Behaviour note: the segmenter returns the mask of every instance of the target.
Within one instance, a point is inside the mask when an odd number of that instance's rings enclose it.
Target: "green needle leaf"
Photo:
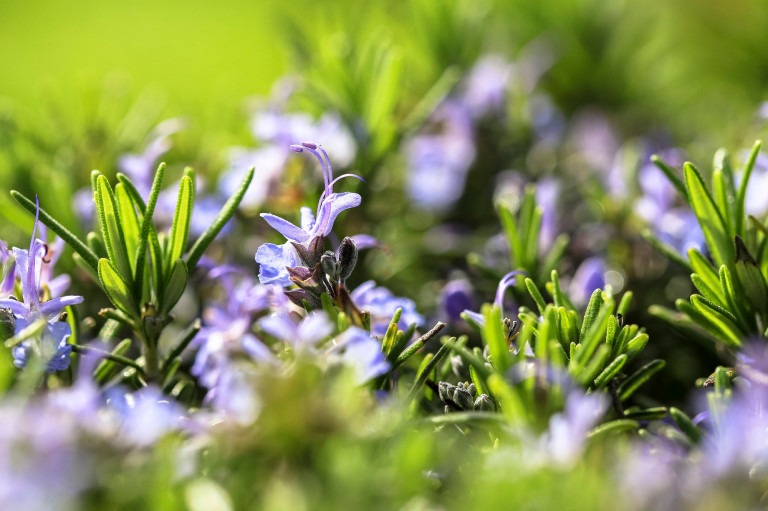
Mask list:
[[[691,163],[686,163],[684,167],[686,184],[688,188],[691,205],[698,219],[712,254],[713,258],[718,266],[724,264],[731,264],[735,256],[734,249],[724,218],[718,209],[698,170]]]
[[[167,257],[167,267],[170,269],[171,264],[178,259],[180,259],[186,250],[195,196],[194,184],[192,180],[189,176],[185,175],[181,180],[179,188],[177,203],[171,233],[169,251]]]
[[[97,187],[94,195],[97,208],[102,237],[105,243],[110,260],[125,279],[133,279],[133,274],[127,252],[123,233],[122,224],[115,195],[105,176],[99,175],[96,180]]]
[[[647,364],[625,380],[618,388],[618,395],[621,401],[628,399],[640,386],[649,380],[652,375],[664,368],[666,364],[665,361],[657,359]]]
[[[165,285],[160,302],[160,316],[163,317],[169,313],[181,297],[186,287],[188,276],[188,270],[185,262],[181,259],[177,259],[172,265],[167,279]]]
[[[145,259],[147,246],[149,243],[151,249],[156,289],[161,289],[163,277],[162,260],[161,253],[157,236],[152,224],[152,219],[157,200],[162,187],[162,183],[166,168],[165,163],[160,163],[154,177],[153,184],[150,193],[149,201],[143,214],[142,225],[135,257],[136,277],[134,281],[134,292],[136,297],[141,297],[144,281],[144,274],[146,263]]]
[[[119,309],[125,312],[131,317],[138,317],[140,312],[136,302],[127,284],[108,259],[102,258],[98,264],[98,273],[99,279],[110,301]]]
[[[669,410],[670,415],[674,421],[680,428],[694,443],[698,443],[702,437],[702,432],[685,413],[675,407],[671,407]]]
[[[756,160],[761,148],[761,141],[757,140],[753,146],[745,166],[736,199],[736,232],[741,235],[744,234],[743,230],[744,226],[746,193],[750,177],[755,165]]]
[[[686,202],[690,203],[687,190],[684,183],[675,170],[664,162],[656,155],[652,155],[651,160],[666,176],[677,190]]]

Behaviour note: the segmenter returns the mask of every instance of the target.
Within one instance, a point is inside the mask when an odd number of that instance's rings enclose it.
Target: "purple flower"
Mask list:
[[[63,252],[65,248],[65,242],[60,238],[56,237],[54,242],[47,245],[47,249],[45,258],[42,262],[40,269],[40,276],[39,283],[41,295],[47,288],[48,294],[51,298],[59,297],[64,293],[71,283],[71,279],[69,275],[65,274],[54,276],[54,267]],[[42,240],[46,239],[46,234],[45,226],[39,225]]]
[[[747,186],[745,201],[745,212],[749,215],[753,215],[759,218],[763,217],[768,211],[768,199],[765,192],[768,187],[768,157],[763,153],[759,153],[757,158]],[[743,172],[740,172],[735,176],[736,186],[739,186],[743,176]],[[745,152],[744,159],[748,158],[748,153]]]
[[[257,209],[271,194],[276,178],[284,172],[291,151],[289,145],[296,140],[314,140],[323,138],[329,141],[328,150],[335,155],[335,161],[343,167],[347,167],[353,161],[356,152],[355,141],[337,114],[327,113],[315,122],[307,113],[286,113],[286,102],[295,87],[282,81],[275,85],[275,97],[266,108],[256,111],[253,115],[251,123],[252,133],[257,140],[266,144],[257,149],[238,147],[230,149],[229,168],[222,176],[219,182],[219,190],[227,197],[232,196],[239,187],[243,177],[250,167],[254,166],[257,170],[252,182],[241,203],[242,208]]]
[[[5,398],[0,409],[0,508],[9,510],[38,511],[76,509],[78,496],[91,482],[91,461],[78,442],[77,423],[72,416],[65,414],[41,401],[31,401],[24,403]]]
[[[329,355],[354,371],[357,383],[362,384],[387,372],[390,366],[381,350],[381,344],[362,329],[355,327],[350,327],[337,337],[337,344],[328,350]]]
[[[361,195],[351,192],[333,193],[333,185],[340,179],[347,177],[363,178],[352,174],[346,174],[334,179],[331,165],[326,151],[317,144],[306,142],[291,146],[292,150],[298,152],[310,152],[317,158],[321,165],[323,173],[325,188],[320,198],[317,208],[317,216],[309,207],[302,207],[300,211],[300,227],[284,219],[270,213],[262,213],[261,216],[290,242],[295,242],[306,246],[317,236],[325,237],[330,233],[337,216],[343,211],[358,206],[361,202]],[[268,243],[259,247],[256,254],[256,260],[260,265],[259,279],[262,284],[275,283],[286,287],[292,285],[286,267],[298,267],[298,255],[290,244],[276,245]]]
[[[560,190],[560,183],[557,179],[551,178],[544,178],[537,183],[536,190],[536,204],[542,208],[542,216],[541,225],[539,233],[539,240],[538,249],[540,254],[544,254],[548,252],[558,234],[558,214],[557,207]]]
[[[635,213],[652,226],[655,235],[662,241],[670,245],[680,252],[685,253],[688,249],[693,248],[700,250],[705,246],[704,236],[695,214],[687,207],[674,207],[676,199],[677,192],[661,170],[651,163],[646,163],[640,170],[638,176],[639,184],[643,194],[636,202],[634,206]],[[663,160],[672,165],[676,166],[682,164],[683,156],[679,150],[669,149],[661,153]]]
[[[261,319],[258,324],[266,333],[298,350],[312,350],[322,341],[334,332],[334,326],[323,312],[311,313],[297,323],[289,313],[283,312],[273,314]]]
[[[316,122],[306,113],[288,113],[279,105],[277,108],[259,111],[254,114],[252,121],[252,131],[255,138],[281,148],[286,147],[296,140],[313,140],[324,139],[329,140],[328,150],[335,155],[335,159],[341,167],[346,167],[351,164],[354,159],[356,150],[353,137],[345,127],[339,115],[334,113],[323,114]]]
[[[274,284],[286,287],[293,285],[291,281],[287,268],[299,266],[300,262],[299,257],[294,247],[289,243],[278,245],[270,243],[265,243],[258,248],[256,253],[255,260],[260,265],[258,278],[261,284]]]
[[[248,170],[253,165],[257,170],[250,185],[241,202],[241,207],[248,209],[256,209],[265,201],[274,187],[273,182],[283,171],[290,151],[282,147],[274,146],[268,146],[259,149],[231,148],[229,156],[229,168],[222,175],[219,180],[218,187],[222,195],[229,197],[235,194]]]
[[[147,447],[154,444],[165,435],[173,431],[180,429],[184,415],[183,409],[174,401],[169,399],[158,388],[150,386],[131,393],[126,393],[119,390],[112,391],[109,401],[110,406],[117,414],[120,424],[120,439],[134,445],[141,447]]]
[[[250,360],[269,365],[276,363],[277,359],[271,349],[259,340],[252,332],[255,317],[273,308],[281,311],[285,306],[282,290],[276,287],[255,284],[245,269],[230,265],[223,265],[210,270],[208,278],[222,285],[225,302],[207,306],[203,313],[204,326],[193,341],[193,345],[199,346],[191,372],[208,391],[204,401],[215,410],[242,423],[252,422],[259,407],[253,391],[252,366],[244,362]]]
[[[685,253],[692,248],[703,252],[706,247],[706,241],[703,232],[696,216],[688,207],[678,207],[670,210],[664,213],[656,227],[656,234],[660,240],[670,245],[682,253]]]
[[[15,286],[16,278],[16,271],[15,262],[11,256],[11,254],[8,250],[7,245],[0,239],[0,261],[3,266],[3,277],[1,282],[0,280],[0,296],[5,295],[9,295],[12,293]]]
[[[578,115],[572,124],[573,142],[580,161],[601,177],[609,194],[615,199],[623,199],[628,195],[627,180],[621,158],[617,158],[619,144],[616,132],[612,124],[607,117],[600,113],[592,111],[588,111]]]
[[[160,157],[171,149],[170,136],[186,128],[186,122],[179,118],[172,118],[159,123],[148,137],[143,152],[123,155],[118,161],[118,168],[127,175],[143,195],[148,196],[151,188],[156,168]]]
[[[468,112],[464,106],[457,102],[448,101],[442,104],[434,115],[433,122],[442,128],[438,134],[422,134],[414,137],[405,144],[405,152],[409,170],[408,183],[408,193],[415,203],[424,208],[434,211],[445,211],[454,205],[463,194],[467,175],[476,155],[472,122]]]
[[[441,299],[442,309],[446,316],[451,320],[460,320],[462,311],[474,308],[474,295],[471,283],[465,279],[450,280],[444,287],[441,294]]]
[[[597,289],[602,289],[605,285],[605,276],[606,269],[604,260],[599,257],[590,257],[583,262],[575,272],[569,286],[569,295],[575,304],[583,305],[587,303],[592,293]]]
[[[462,99],[471,114],[476,117],[502,112],[504,108],[514,67],[504,58],[498,55],[489,55],[478,60],[471,70],[466,80]]]
[[[374,335],[384,335],[393,315],[398,308],[402,309],[402,314],[398,327],[404,330],[413,323],[419,324],[423,323],[423,318],[416,310],[415,303],[409,299],[394,296],[391,291],[383,287],[377,287],[374,281],[367,281],[351,292],[351,298],[360,310],[371,312],[371,330]]]
[[[361,205],[361,195],[351,192],[333,193],[333,184],[344,177],[355,177],[362,180],[359,176],[347,174],[334,179],[330,162],[327,153],[317,144],[306,142],[300,145],[294,145],[290,148],[297,152],[308,151],[315,155],[323,169],[325,189],[320,198],[317,209],[317,216],[312,212],[311,208],[301,207],[301,221],[299,227],[280,217],[269,213],[262,213],[261,216],[276,230],[289,240],[304,244],[317,236],[327,236],[331,231],[336,218],[342,211]]]
[[[64,296],[40,303],[40,268],[45,256],[46,244],[36,238],[38,226],[39,203],[29,249],[25,250],[17,248],[12,249],[16,262],[16,270],[21,282],[23,302],[12,299],[0,299],[0,308],[10,309],[15,317],[15,335],[32,326],[41,323],[39,337],[28,339],[13,347],[14,365],[20,368],[25,366],[31,349],[47,363],[46,371],[50,373],[68,368],[71,348],[67,341],[72,332],[68,323],[55,321],[65,307],[81,303],[84,299],[79,296]]]
[[[499,308],[503,318],[504,316],[504,300],[507,289],[508,289],[516,284],[518,276],[524,276],[526,272],[518,271],[512,271],[503,276],[498,285],[494,302],[494,306]],[[480,326],[485,326],[485,318],[482,314],[467,309],[463,311],[463,314],[469,317],[471,321]]]
[[[555,463],[561,465],[569,465],[576,461],[581,454],[587,434],[591,428],[598,424],[607,409],[608,401],[604,394],[594,394],[584,395],[582,390],[578,389],[571,392],[566,399],[565,408],[563,412],[554,415],[550,418],[548,431],[544,438],[546,447],[551,460]]]

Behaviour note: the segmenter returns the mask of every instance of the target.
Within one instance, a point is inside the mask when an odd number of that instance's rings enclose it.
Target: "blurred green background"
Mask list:
[[[0,76],[0,96],[11,99],[18,108],[34,108],[51,102],[76,108],[83,95],[111,86],[117,94],[153,93],[168,100],[166,115],[193,115],[215,124],[221,112],[237,111],[246,96],[267,93],[275,79],[290,68],[293,32],[287,29],[289,19],[321,38],[339,31],[352,32],[380,30],[405,48],[414,48],[419,39],[427,41],[435,26],[426,26],[413,3],[395,1],[374,5],[334,0],[320,5],[308,2],[173,1],[116,3],[85,0],[74,1],[20,2],[0,1],[0,44],[4,50]],[[768,61],[765,50],[768,9],[760,0],[739,0],[726,3],[710,0],[686,0],[637,2],[580,0],[535,2],[517,1],[483,2],[467,12],[485,14],[480,21],[483,49],[498,51],[512,57],[530,41],[541,36],[553,43],[557,62],[544,81],[566,113],[591,104],[617,111],[639,128],[662,122],[687,139],[706,130],[733,137],[733,123],[743,127],[743,119],[765,95]],[[445,64],[434,57],[470,59],[456,54],[470,49],[455,43],[455,47],[434,48],[431,65]],[[430,76],[416,51],[408,56],[422,76]]]
[[[4,49],[4,63],[0,72],[0,93],[26,106],[54,97],[67,98],[75,102],[78,96],[111,83],[126,88],[133,94],[148,89],[172,99],[169,115],[177,115],[200,109],[205,111],[213,100],[218,108],[234,109],[240,106],[244,96],[267,93],[273,81],[286,70],[286,52],[281,50],[271,15],[275,2],[140,1],[125,3],[85,1],[16,2],[3,0],[0,4],[0,44]]]

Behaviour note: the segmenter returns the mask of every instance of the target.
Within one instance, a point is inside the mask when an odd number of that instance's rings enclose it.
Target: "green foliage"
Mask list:
[[[62,237],[76,252],[84,263],[92,267],[91,273],[96,274],[98,281],[114,308],[100,311],[103,316],[129,327],[139,342],[143,353],[146,377],[151,380],[159,377],[161,365],[165,373],[181,353],[173,351],[170,358],[161,363],[158,359],[158,340],[163,330],[172,320],[170,313],[186,289],[190,270],[194,268],[203,252],[210,244],[237,207],[253,177],[254,169],[250,169],[236,193],[225,205],[214,222],[188,252],[187,248],[191,218],[194,204],[194,174],[188,168],[181,180],[173,223],[168,238],[158,234],[152,220],[165,173],[165,163],[158,167],[148,201],[144,202],[127,176],[120,174],[115,191],[110,185],[106,177],[97,171],[92,172],[91,178],[99,226],[99,233],[89,232],[87,245],[41,209],[40,221]],[[110,354],[106,355],[107,359],[128,365],[122,354],[126,348],[122,343]],[[34,212],[34,204],[18,192],[11,193],[22,207]],[[186,346],[192,338],[182,334],[175,347]],[[111,370],[111,365],[97,372],[102,377]],[[95,253],[105,256],[100,258]]]
[[[692,271],[691,280],[700,294],[692,295],[689,303],[678,299],[677,308],[691,320],[699,329],[694,335],[700,335],[702,329],[710,340],[732,350],[740,349],[745,339],[758,336],[765,337],[768,324],[768,293],[766,282],[768,265],[767,254],[762,249],[767,238],[759,220],[745,217],[746,190],[761,144],[758,140],[754,145],[742,170],[738,190],[735,186],[736,179],[727,152],[720,150],[716,156],[712,178],[712,190],[708,187],[701,173],[689,162],[684,167],[684,179],[686,190],[683,198],[689,201],[705,236],[711,260],[692,248],[687,253]],[[680,187],[675,171],[656,158],[655,160],[679,191]],[[673,317],[662,308],[654,307],[651,312],[667,319]]]

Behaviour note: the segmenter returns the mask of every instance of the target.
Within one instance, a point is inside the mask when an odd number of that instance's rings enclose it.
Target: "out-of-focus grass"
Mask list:
[[[174,98],[173,104],[182,107],[197,106],[214,98],[226,106],[237,106],[250,94],[267,92],[274,80],[285,71],[285,52],[281,50],[272,17],[276,1],[242,2],[230,0],[207,2],[198,0],[155,2],[144,0],[123,3],[101,2],[93,0],[30,2],[2,0],[0,4],[0,45],[3,49],[3,63],[0,67],[0,94],[27,105],[52,96],[73,98],[103,83],[105,76],[125,84],[131,82],[134,90],[155,89]]]

